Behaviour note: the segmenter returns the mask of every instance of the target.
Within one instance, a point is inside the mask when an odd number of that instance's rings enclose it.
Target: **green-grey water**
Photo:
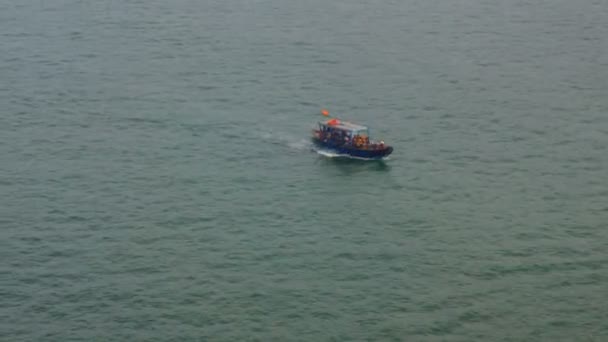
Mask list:
[[[608,4],[603,0],[558,1],[362,1],[194,0],[159,1],[0,0],[0,340],[7,341],[526,341],[608,341]],[[324,107],[339,117],[370,125],[373,134],[396,147],[389,161],[377,162],[331,159],[312,152],[307,135]]]

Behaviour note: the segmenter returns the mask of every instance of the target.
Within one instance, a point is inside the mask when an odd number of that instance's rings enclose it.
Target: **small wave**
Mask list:
[[[313,152],[314,151],[320,155],[330,158],[340,158],[351,159],[368,161],[389,160],[390,157],[386,157],[379,159],[373,158],[369,158],[357,157],[346,154],[342,154],[327,150],[313,148]]]
[[[314,151],[320,155],[330,158],[336,158],[345,157],[349,157],[349,156],[345,154],[341,154],[331,151],[319,149],[313,149]]]

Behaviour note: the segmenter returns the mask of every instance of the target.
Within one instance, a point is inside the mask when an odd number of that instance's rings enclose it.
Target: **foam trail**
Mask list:
[[[308,140],[302,139],[303,140],[296,141],[292,141],[287,144],[289,148],[300,150],[306,150],[311,148],[312,144],[313,143]]]
[[[278,132],[262,132],[259,136],[261,139],[275,145],[285,146],[291,149],[303,151],[308,150],[312,147],[312,142],[307,139],[298,139],[293,136],[286,134]]]

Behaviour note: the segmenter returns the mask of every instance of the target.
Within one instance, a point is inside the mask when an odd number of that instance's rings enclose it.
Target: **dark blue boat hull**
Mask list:
[[[313,142],[318,148],[336,153],[336,154],[343,155],[356,158],[371,159],[381,159],[386,157],[393,152],[393,147],[389,146],[384,146],[383,148],[369,149],[359,149],[353,146],[347,145],[338,145],[331,142],[323,142],[316,138],[312,138]]]

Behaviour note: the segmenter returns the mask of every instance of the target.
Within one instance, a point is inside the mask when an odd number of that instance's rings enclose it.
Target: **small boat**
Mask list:
[[[318,148],[335,153],[342,156],[366,159],[379,159],[389,156],[393,151],[393,147],[385,144],[384,141],[374,141],[369,139],[369,129],[365,126],[343,121],[336,118],[332,118],[325,121],[318,122],[318,127],[313,130],[312,141]],[[325,111],[323,114],[327,116]]]

